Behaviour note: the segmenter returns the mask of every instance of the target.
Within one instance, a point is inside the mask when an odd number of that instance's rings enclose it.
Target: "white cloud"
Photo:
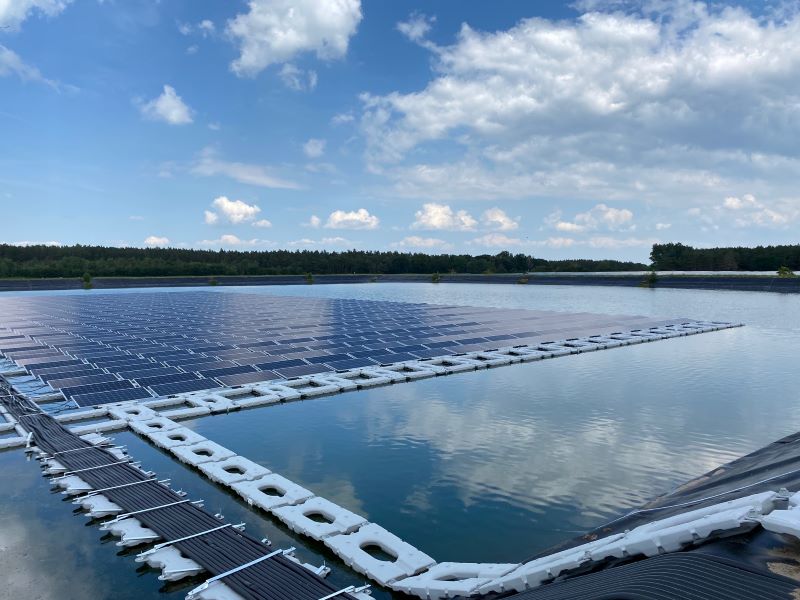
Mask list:
[[[187,36],[195,32],[199,33],[203,38],[213,35],[216,31],[216,27],[212,20],[205,19],[194,25],[188,23],[178,22],[177,25],[178,30],[182,35]]]
[[[0,77],[15,75],[20,78],[23,82],[29,82],[41,83],[50,87],[59,92],[63,89],[70,91],[77,89],[72,86],[64,86],[58,82],[44,77],[37,68],[24,62],[19,55],[0,43]],[[0,7],[2,7],[3,0],[0,0]]]
[[[524,241],[520,239],[507,236],[503,234],[495,233],[491,233],[474,239],[469,242],[470,244],[482,246],[490,248],[506,248],[524,245]]]
[[[151,235],[144,240],[144,244],[151,247],[160,247],[167,246],[170,242],[169,238],[159,236]]]
[[[257,205],[250,205],[240,200],[231,200],[224,196],[219,196],[212,202],[212,206],[216,209],[232,224],[237,224],[254,219],[261,210]],[[206,211],[206,219],[208,219],[209,211]]]
[[[331,120],[332,125],[341,125],[353,122],[355,119],[354,115],[350,111],[345,113],[337,113]]]
[[[750,194],[746,194],[741,197],[726,197],[723,202],[723,207],[730,210],[741,210],[747,208],[756,208],[759,206],[754,196]]]
[[[494,32],[480,32],[464,25],[453,45],[435,48],[429,83],[419,89],[362,95],[361,130],[367,142],[366,159],[371,170],[386,177],[396,195],[431,200],[568,197],[609,203],[644,203],[682,209],[712,202],[747,186],[756,197],[791,198],[795,189],[800,131],[796,100],[800,95],[800,11],[751,13],[729,3],[655,2],[582,5],[588,11],[574,19],[525,18],[511,28]],[[407,29],[418,38],[425,27]]]
[[[464,210],[454,212],[450,206],[436,203],[425,203],[421,209],[415,213],[415,220],[411,227],[415,229],[440,230],[465,231],[469,231],[473,230],[477,224],[477,220]]]
[[[399,248],[430,249],[435,248],[446,249],[451,247],[452,245],[441,239],[435,238],[429,238],[417,236],[408,236],[397,242],[392,243],[390,247]]]
[[[213,34],[215,31],[215,26],[213,22],[208,19],[204,19],[197,25],[197,29],[205,36]]]
[[[37,13],[49,17],[54,17],[61,13],[71,2],[71,0],[0,0],[0,28],[8,28],[12,30],[17,30],[24,21],[33,14]]]
[[[294,247],[330,246],[353,246],[355,243],[345,238],[336,236],[338,237],[324,237],[318,240],[308,238],[304,238],[288,242],[287,246]]]
[[[660,231],[662,230],[666,230],[671,228],[671,223],[656,223],[655,228]]]
[[[397,23],[396,29],[412,42],[425,44],[426,37],[436,20],[435,16],[430,17],[419,13],[412,13],[409,17],[407,21]]]
[[[306,227],[317,228],[321,227],[321,220],[319,217],[315,215],[311,215],[308,222],[301,224]]]
[[[130,217],[129,215],[129,220],[134,221],[143,221],[144,219],[144,217],[139,215],[131,215]]]
[[[222,234],[219,239],[205,240],[201,240],[197,245],[212,247],[216,247],[229,246],[233,247],[237,246],[258,247],[274,246],[274,242],[269,240],[259,239],[256,238],[247,240],[241,239],[237,236],[232,234]]]
[[[212,225],[216,224],[219,218],[218,214],[212,211],[206,210],[204,212],[204,220],[205,224]]]
[[[200,154],[199,159],[191,166],[191,173],[203,176],[214,176],[223,175],[241,183],[263,187],[282,189],[300,189],[296,183],[278,178],[272,175],[267,167],[255,164],[226,161],[218,157],[217,153],[211,148],[205,148]]]
[[[589,239],[587,243],[591,248],[603,248],[614,249],[636,247],[649,247],[661,240],[654,238],[616,238],[608,236],[597,236]]]
[[[162,94],[156,98],[145,103],[140,106],[140,112],[146,119],[165,122],[171,125],[181,125],[193,123],[192,114],[192,110],[186,105],[182,99],[176,92],[174,88],[168,85],[164,85]]]
[[[318,158],[322,156],[325,152],[326,140],[322,139],[316,139],[312,138],[307,141],[303,146],[303,150],[306,156],[310,158]]]
[[[601,227],[611,230],[630,229],[636,228],[632,225],[633,212],[628,209],[617,209],[601,203],[586,212],[577,214],[572,221],[561,221],[561,214],[558,210],[546,219],[557,231],[572,233],[577,233],[595,230]]]
[[[13,246],[20,246],[24,247],[31,246],[59,246],[64,245],[58,241],[39,241],[21,240],[23,241],[4,242],[6,241],[0,242],[0,244],[5,244]]]
[[[220,123],[216,122],[212,122],[208,124],[208,128],[213,131],[218,131],[222,128],[221,127]]]
[[[262,228],[268,228],[272,227],[272,223],[268,220],[266,219],[262,219],[252,223],[252,226]]]
[[[509,231],[517,229],[519,225],[518,219],[513,219],[507,215],[504,211],[499,208],[495,207],[485,211],[482,215],[481,220],[485,226],[502,231]]]
[[[753,194],[745,194],[741,197],[729,196],[724,199],[722,205],[716,209],[735,213],[734,226],[743,228],[751,226],[770,227],[783,227],[800,217],[800,202],[785,202],[780,205],[769,206],[758,200]]]
[[[193,55],[197,53],[200,47],[196,45],[192,45],[186,48],[186,54],[189,55]]]
[[[365,208],[361,208],[355,211],[346,212],[341,210],[336,210],[330,214],[325,225],[326,228],[337,229],[374,229],[378,227],[379,223],[379,217],[370,214]]]
[[[288,62],[297,55],[306,52],[315,52],[318,58],[325,60],[340,58],[346,54],[350,37],[354,35],[362,17],[360,0],[249,0],[249,12],[238,15],[227,23],[227,33],[238,43],[240,55],[231,65],[231,69],[239,76],[254,76],[271,64]]]
[[[300,69],[291,63],[285,63],[281,69],[279,76],[286,87],[295,91],[311,91],[316,87],[318,79],[317,72],[311,69],[307,70]]]

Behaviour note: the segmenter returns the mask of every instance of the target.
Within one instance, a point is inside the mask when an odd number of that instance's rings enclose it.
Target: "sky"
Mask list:
[[[369,249],[480,254],[507,250],[547,258],[613,258],[646,261],[653,242],[679,242],[699,246],[800,243],[800,5],[796,1],[707,3],[684,0],[580,0],[573,2],[520,2],[516,0],[255,0],[245,1],[153,0],[0,0],[0,242],[244,249]]]

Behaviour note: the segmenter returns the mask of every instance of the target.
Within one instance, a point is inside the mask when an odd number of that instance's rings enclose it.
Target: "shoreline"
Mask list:
[[[539,273],[517,274],[440,274],[437,283],[467,283],[533,285],[619,286],[628,287],[748,291],[759,291],[783,293],[800,293],[800,277],[780,277],[776,275],[734,274],[658,274],[654,282],[641,273],[621,273]],[[313,280],[310,284],[304,275],[222,276],[109,277],[92,278],[92,289],[111,289],[175,287],[286,285],[309,285],[375,283],[432,283],[434,277],[430,274],[399,275],[344,274],[340,275],[313,275]],[[80,278],[46,278],[42,279],[0,279],[0,291],[46,291],[82,289],[84,285]]]

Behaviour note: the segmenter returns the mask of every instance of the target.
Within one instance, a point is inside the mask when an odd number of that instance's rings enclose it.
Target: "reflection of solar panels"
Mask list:
[[[76,296],[47,296],[0,298],[0,355],[14,359],[31,373],[62,388],[63,392],[73,397],[81,396],[85,405],[146,397],[149,393],[170,394],[235,385],[435,357],[529,343],[661,325],[667,322],[631,317],[508,310],[364,300],[284,297],[264,294],[235,294],[193,291],[176,293],[157,292]]]

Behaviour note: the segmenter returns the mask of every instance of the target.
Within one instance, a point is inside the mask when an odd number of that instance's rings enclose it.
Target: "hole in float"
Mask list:
[[[232,465],[233,466],[228,466],[223,468],[224,471],[228,473],[237,475],[241,475],[245,474],[246,471],[241,467],[240,466]]]
[[[267,496],[281,497],[285,495],[285,492],[276,487],[268,485],[257,489],[261,492]]]
[[[148,424],[148,427],[152,429],[161,429],[165,426],[163,424],[159,423],[151,423],[153,424]]]
[[[192,452],[199,456],[209,457],[212,456],[212,452],[206,449],[196,449]]]
[[[377,560],[388,562],[392,562],[396,561],[398,557],[389,550],[374,542],[369,542],[361,546],[361,550]]]
[[[167,436],[170,439],[176,441],[186,441],[188,437],[184,434],[180,433],[174,433],[176,434],[171,434]]]
[[[322,513],[317,511],[318,512],[314,512],[306,513],[304,516],[313,521],[319,523],[323,523],[332,524],[336,520]]]

